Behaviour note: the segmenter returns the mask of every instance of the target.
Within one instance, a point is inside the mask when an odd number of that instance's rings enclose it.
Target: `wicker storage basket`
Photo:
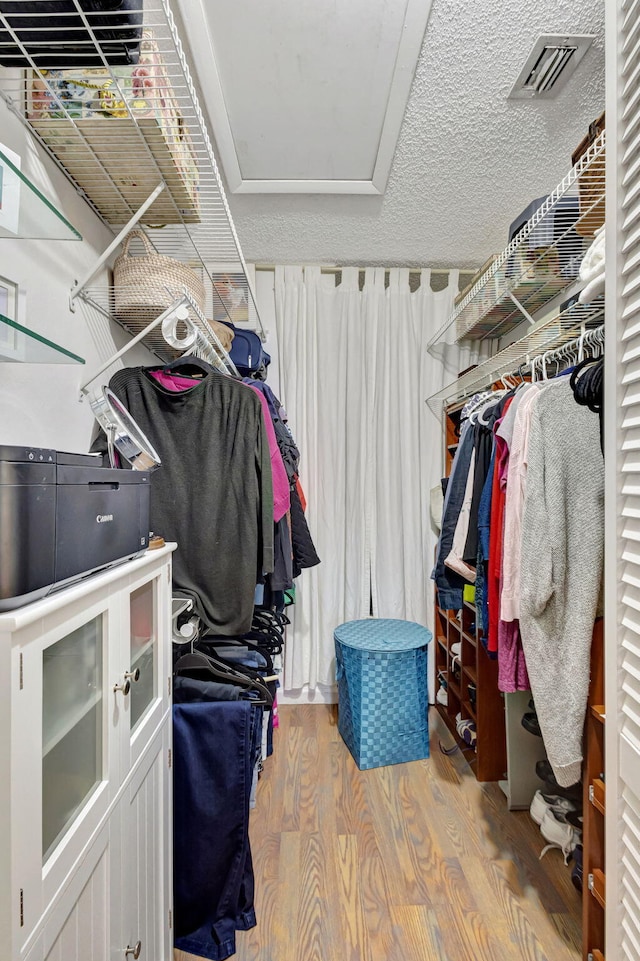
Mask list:
[[[123,251],[114,263],[114,296],[116,317],[127,324],[129,328],[143,328],[159,315],[185,292],[189,294],[203,313],[205,306],[205,289],[201,277],[189,266],[172,258],[157,253],[151,242],[142,230],[137,229],[130,232],[123,243]],[[143,255],[133,256],[130,251],[130,243],[134,238],[140,240],[144,248]]]
[[[334,634],[339,704],[339,732],[360,770],[421,759],[429,757],[427,662],[427,649],[432,636],[429,630],[416,623],[392,619],[362,619],[337,626]]]

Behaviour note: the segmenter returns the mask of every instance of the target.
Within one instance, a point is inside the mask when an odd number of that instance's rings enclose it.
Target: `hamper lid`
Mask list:
[[[418,623],[397,619],[382,619],[368,618],[344,623],[335,629],[334,636],[338,642],[352,648],[370,651],[408,651],[427,645],[432,638],[431,631]]]

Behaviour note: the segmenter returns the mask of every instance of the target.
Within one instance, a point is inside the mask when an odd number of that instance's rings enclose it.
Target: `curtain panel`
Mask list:
[[[422,271],[420,287],[412,293],[407,269],[391,269],[386,287],[384,268],[366,268],[363,290],[359,289],[359,269],[344,267],[340,284],[318,267],[277,267],[275,271],[275,306],[279,382],[276,386],[301,453],[300,477],[308,499],[307,518],[322,563],[297,578],[296,601],[286,650],[284,682],[285,691],[314,690],[335,683],[334,629],[344,621],[369,616],[409,619],[431,627],[433,613],[431,571],[437,534],[429,514],[430,489],[441,480],[443,446],[441,420],[427,406],[424,399],[453,379],[469,361],[469,353],[454,343],[443,343],[435,356],[427,352],[425,343],[451,312],[458,287],[458,271],[450,271],[448,288],[437,292],[431,290],[429,270]]]

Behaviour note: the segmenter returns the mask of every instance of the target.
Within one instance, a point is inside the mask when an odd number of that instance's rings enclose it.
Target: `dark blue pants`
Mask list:
[[[175,946],[183,951],[216,961],[222,961],[235,952],[235,933],[237,929],[247,930],[255,925],[253,869],[248,835],[249,803],[253,771],[257,757],[261,727],[261,708],[253,706],[250,701],[215,702],[176,704],[173,709],[174,755],[174,872]]]

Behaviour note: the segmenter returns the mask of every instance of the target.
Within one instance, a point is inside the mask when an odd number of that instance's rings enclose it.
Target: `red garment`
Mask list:
[[[505,505],[506,501],[506,484],[502,482],[506,475],[509,451],[506,441],[495,433],[514,398],[509,398],[505,405],[501,417],[494,426],[494,435],[496,447],[496,457],[493,479],[490,524],[489,555],[487,577],[488,618],[487,647],[489,652],[498,653],[498,626],[500,614],[500,599]]]
[[[297,492],[300,499],[301,505],[304,514],[306,512],[307,504],[306,498],[300,481],[297,475],[295,480]]]

